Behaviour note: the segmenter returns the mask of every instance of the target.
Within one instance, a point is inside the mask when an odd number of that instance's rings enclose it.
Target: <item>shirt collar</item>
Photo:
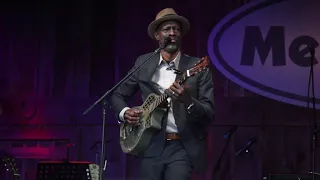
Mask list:
[[[175,59],[170,62],[173,62],[174,63],[176,68],[180,65],[179,64],[181,56],[181,52],[179,52]],[[162,56],[160,52],[160,59],[158,65],[159,65],[163,62],[165,61]]]

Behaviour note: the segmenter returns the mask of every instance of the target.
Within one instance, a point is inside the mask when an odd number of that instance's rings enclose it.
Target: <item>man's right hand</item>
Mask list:
[[[135,109],[131,108],[131,109],[126,110],[124,114],[124,120],[133,125],[139,125],[139,116],[141,115],[142,111],[142,110]]]

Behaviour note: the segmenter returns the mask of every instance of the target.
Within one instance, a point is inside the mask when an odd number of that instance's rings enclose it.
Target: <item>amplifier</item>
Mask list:
[[[37,166],[37,180],[98,180],[99,178],[99,165],[90,162],[72,161],[68,162],[56,161],[45,161],[43,162],[39,162]]]
[[[268,178],[265,179],[269,180],[313,180],[313,175],[311,173],[308,173],[304,174],[269,174]],[[315,176],[315,180],[320,180],[320,178],[319,174],[316,173]]]

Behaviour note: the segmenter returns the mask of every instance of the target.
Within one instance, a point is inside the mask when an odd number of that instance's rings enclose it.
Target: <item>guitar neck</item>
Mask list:
[[[168,94],[164,93],[159,96],[157,98],[154,103],[154,108],[153,109],[157,107],[166,100],[169,96]]]
[[[176,82],[180,85],[181,85],[190,77],[206,69],[207,70],[208,70],[209,60],[207,56],[201,59],[193,68],[189,69],[183,73],[179,73],[180,77],[179,75],[177,79],[176,78]],[[167,93],[168,89],[166,89],[164,94],[163,92],[160,96],[159,96],[148,106],[149,112],[151,112],[166,100],[166,99],[171,96]]]
[[[171,97],[166,93],[167,89],[164,94],[163,92],[160,96],[159,95],[156,99],[151,105],[151,111],[152,111],[161,104],[168,98]],[[183,74],[179,77],[177,78],[176,82],[180,84],[180,85],[184,83],[185,82],[187,78],[186,73]]]

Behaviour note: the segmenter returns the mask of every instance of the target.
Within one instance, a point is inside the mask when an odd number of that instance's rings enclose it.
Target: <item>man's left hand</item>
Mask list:
[[[174,82],[169,88],[170,94],[171,92],[171,96],[174,100],[178,100],[178,101],[183,103],[187,105],[191,104],[192,102],[192,98],[191,96],[185,88],[184,88],[176,82]]]

